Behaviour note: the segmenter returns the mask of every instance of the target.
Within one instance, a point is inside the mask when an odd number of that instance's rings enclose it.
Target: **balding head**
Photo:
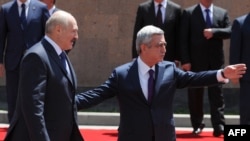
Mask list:
[[[67,50],[72,48],[72,46],[78,37],[78,28],[76,20],[71,14],[65,11],[59,10],[52,14],[50,18],[47,20],[45,30],[45,34],[48,36],[60,46],[63,50]]]

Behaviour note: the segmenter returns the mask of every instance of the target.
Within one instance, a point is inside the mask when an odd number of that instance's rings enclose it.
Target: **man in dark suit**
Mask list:
[[[40,41],[44,34],[45,24],[46,20],[48,19],[49,15],[46,5],[36,0],[16,0],[5,3],[1,6],[0,15],[0,73],[2,77],[6,71],[6,92],[8,107],[8,117],[9,121],[11,121],[15,109],[19,77],[19,64],[22,57],[25,51],[33,45],[39,41]],[[24,8],[22,8],[22,4],[24,4]]]
[[[57,11],[48,20],[46,24],[45,37],[26,52],[20,66],[20,81],[16,112],[10,125],[5,141],[83,141],[77,123],[77,112],[74,98],[76,89],[77,87],[75,75],[73,68],[67,56],[62,57],[61,55],[66,53],[64,51],[72,48],[73,43],[78,39],[78,27],[75,18],[69,13],[62,11]]]
[[[132,48],[132,57],[135,58],[139,55],[138,54],[136,50],[136,35],[139,30],[143,27],[147,25],[154,25],[161,28],[164,31],[165,35],[165,39],[168,43],[166,57],[165,55],[164,60],[172,61],[176,61],[177,65],[179,60],[178,55],[178,48],[179,24],[181,13],[181,9],[179,5],[169,0],[149,0],[149,1],[142,3],[138,6],[136,18],[134,28]],[[158,10],[160,10],[160,20],[158,23],[157,16]],[[159,4],[161,4],[161,6],[159,9]]]
[[[213,5],[212,0],[200,0],[199,4],[192,6],[184,10],[181,21],[180,34],[180,56],[183,70],[188,71],[192,71],[196,72],[200,71],[220,69],[224,63],[223,40],[230,38],[231,28],[228,15],[226,10],[219,7]],[[223,134],[225,121],[224,114],[224,99],[222,91],[222,85],[215,86],[208,86],[208,97],[210,104],[210,109],[211,119],[212,125],[214,129],[213,135],[217,137]],[[203,122],[203,98],[204,88],[188,88],[188,97],[189,107],[191,118],[191,122],[194,130],[193,131],[194,134],[198,134],[201,132],[205,125]]]
[[[202,86],[216,84],[229,80],[222,77],[223,76],[227,78],[237,78],[242,77],[246,69],[244,64],[232,65],[220,70],[206,71],[197,73],[189,72],[185,72],[176,67],[174,62],[163,61],[166,51],[166,43],[163,30],[151,25],[143,28],[137,33],[136,47],[139,57],[130,62],[115,68],[107,81],[97,88],[76,95],[76,102],[79,109],[85,108],[98,103],[108,98],[116,96],[119,102],[120,114],[120,122],[118,130],[118,141],[175,141],[176,139],[174,118],[173,117],[173,100],[175,92],[177,88],[183,88],[189,86]]]
[[[230,43],[230,64],[235,63],[241,62],[246,63],[246,66],[250,66],[250,27],[250,14],[246,14],[236,18],[233,23],[232,27],[232,31]],[[239,104],[240,124],[250,125],[250,106],[249,102],[250,96],[249,97],[250,85],[250,72],[246,70],[246,73],[243,78],[239,79],[241,80],[236,80],[237,83],[240,82],[240,91],[239,100],[240,100]]]

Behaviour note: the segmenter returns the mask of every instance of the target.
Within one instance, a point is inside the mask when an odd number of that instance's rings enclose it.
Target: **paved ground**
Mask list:
[[[83,125],[87,126],[91,125],[92,126],[118,126],[119,124],[119,113],[115,113],[99,112],[78,112],[78,121],[79,125]],[[191,127],[190,120],[190,116],[187,114],[174,114],[175,122],[176,127]],[[237,115],[225,115],[227,125],[228,124],[239,124],[239,116]],[[5,124],[9,123],[8,122],[7,117],[7,112],[5,111],[0,111],[0,123]],[[206,125],[206,128],[210,128],[211,126],[210,116],[209,115],[205,115],[204,117],[204,121]]]

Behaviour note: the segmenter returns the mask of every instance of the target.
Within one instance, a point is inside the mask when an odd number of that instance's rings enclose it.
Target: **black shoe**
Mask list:
[[[205,126],[205,124],[201,124],[198,128],[194,128],[193,132],[192,133],[196,135],[200,134]]]
[[[223,125],[219,125],[215,127],[214,128],[213,135],[214,137],[218,137],[224,134],[224,126]]]

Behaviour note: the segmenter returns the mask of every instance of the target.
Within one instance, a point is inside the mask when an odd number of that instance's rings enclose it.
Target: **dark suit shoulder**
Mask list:
[[[3,8],[9,8],[15,3],[17,3],[15,1],[12,1],[5,3],[0,6]]]
[[[44,48],[41,42],[39,42],[37,43],[30,48],[26,51],[24,56],[26,56],[28,54],[33,53],[37,54],[41,54],[41,52],[45,52]]]
[[[227,12],[227,9],[217,6],[213,5],[215,6],[213,7],[216,11],[217,10],[224,12]]]
[[[181,6],[178,4],[174,2],[170,1],[168,1],[168,5],[172,7],[177,9],[181,9]]]
[[[193,11],[197,8],[201,8],[199,6],[199,4],[195,4],[197,5],[193,5],[184,9],[184,11]]]
[[[128,69],[132,67],[131,66],[135,65],[136,62],[137,64],[137,59],[133,59],[132,61],[121,65],[116,67],[115,70],[118,71],[123,71]]]
[[[247,14],[240,16],[235,19],[239,21],[241,22],[244,22],[245,20],[250,18],[250,14]]]
[[[161,61],[163,62],[159,62],[158,65],[158,66],[167,67],[174,66],[175,68],[175,63],[168,61]]]
[[[141,3],[140,2],[139,7],[148,7],[152,5],[153,3],[153,1],[147,1],[145,2]]]
[[[40,1],[35,0],[31,0],[31,3],[34,4],[39,5],[43,7],[45,6],[47,9],[47,5],[44,3]]]

